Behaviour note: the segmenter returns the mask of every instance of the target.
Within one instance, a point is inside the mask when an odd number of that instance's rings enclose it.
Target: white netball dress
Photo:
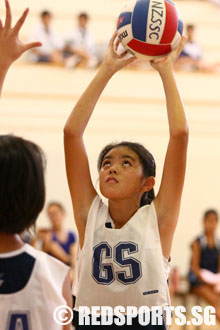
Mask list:
[[[88,217],[85,233],[84,245],[78,254],[73,291],[73,295],[76,296],[75,310],[79,310],[79,306],[110,306],[113,308],[117,306],[135,306],[138,308],[141,306],[164,306],[169,305],[170,301],[167,281],[170,267],[167,260],[163,257],[158,227],[158,223],[154,203],[141,207],[123,227],[119,229],[114,229],[114,224],[108,212],[108,208],[102,201],[99,196],[96,196],[91,206]]]
[[[53,313],[55,308],[61,305],[67,305],[62,293],[62,289],[64,280],[68,272],[68,267],[59,261],[43,252],[35,249],[26,243],[22,248],[8,253],[0,254],[0,330],[59,330],[64,329],[53,320]]]

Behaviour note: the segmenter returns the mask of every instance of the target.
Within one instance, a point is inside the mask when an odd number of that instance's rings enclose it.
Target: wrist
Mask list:
[[[103,62],[100,67],[100,71],[108,77],[111,78],[116,72],[112,67],[104,62]]]
[[[1,72],[7,72],[7,71],[9,68],[11,64],[9,61],[2,59],[0,61],[0,68]]]
[[[174,72],[174,70],[172,65],[168,65],[170,66],[165,66],[159,70],[158,71],[162,79],[165,77],[172,76],[173,76]]]

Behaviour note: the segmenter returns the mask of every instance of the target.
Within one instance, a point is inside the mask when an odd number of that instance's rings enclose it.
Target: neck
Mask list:
[[[211,242],[209,241],[213,242],[215,237],[215,233],[213,232],[205,232],[205,234],[209,242]]]
[[[0,233],[0,253],[5,253],[10,252],[16,250],[20,248],[24,245],[24,242],[23,242],[18,234],[14,234]]]
[[[109,200],[109,212],[112,219],[114,222],[116,230],[117,229],[121,228],[136,212],[139,208],[140,204],[140,199],[132,200],[128,199],[130,200]]]
[[[62,227],[60,228],[55,228],[51,229],[54,231],[52,232],[61,233],[63,231]]]

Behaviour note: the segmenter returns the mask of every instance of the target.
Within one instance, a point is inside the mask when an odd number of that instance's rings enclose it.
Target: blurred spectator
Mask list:
[[[41,249],[51,255],[60,260],[68,265],[74,270],[75,265],[76,255],[76,241],[77,241],[75,233],[67,230],[63,228],[63,224],[65,216],[65,210],[62,204],[58,202],[53,201],[48,204],[47,209],[47,214],[52,226],[50,229],[39,229],[37,236],[35,240],[32,245],[33,245],[37,248]],[[73,278],[73,271],[71,274],[71,281]]]
[[[220,293],[220,240],[216,236],[216,230],[218,222],[218,215],[216,210],[207,210],[204,215],[204,221],[203,219],[204,229],[204,233],[195,240],[192,244],[192,248],[191,267],[189,275],[189,279],[191,286],[191,291],[195,294],[203,298],[211,305],[215,307],[216,311],[216,316],[219,321],[220,319],[220,299],[219,301]]]
[[[65,51],[68,56],[69,54],[69,59],[66,66],[71,67],[78,66],[92,68],[97,66],[99,59],[94,38],[92,34],[88,28],[88,24],[89,18],[88,13],[83,12],[78,15],[78,22],[76,27],[67,33],[66,37],[65,46]]]
[[[192,24],[188,24],[186,27],[186,32],[187,40],[183,50],[175,65],[175,68],[181,70],[194,71],[198,71],[210,73],[217,71],[220,66],[220,64],[218,63],[209,64],[204,62],[203,59],[203,54],[202,49],[199,43],[195,41],[194,37],[195,31],[195,26]]]
[[[60,64],[64,65],[63,48],[64,44],[63,42],[51,26],[52,16],[51,12],[45,10],[40,14],[41,22],[33,31],[30,37],[30,41],[37,40],[42,42],[42,47],[39,47],[31,51],[29,55],[29,60],[36,62],[42,62]]]
[[[186,28],[187,30],[187,41],[182,52],[181,56],[184,57],[189,57],[195,60],[201,60],[203,55],[202,52],[202,50],[200,44],[194,40],[195,26],[191,24],[188,24]]]
[[[47,213],[52,226],[51,231],[51,235],[49,240],[49,237],[46,245],[50,245],[50,238],[51,239],[52,242],[56,242],[63,250],[63,251],[70,260],[69,261],[72,266],[76,265],[75,264],[76,252],[76,236],[72,231],[68,231],[63,228],[63,224],[65,215],[65,210],[62,204],[58,202],[50,202],[48,205],[47,209]],[[43,247],[46,248],[46,246]]]
[[[194,38],[195,26],[189,23],[186,27],[186,32],[187,40],[183,50],[178,60],[177,61],[176,66],[179,68],[194,70],[196,70],[200,69],[201,62],[203,54],[202,55],[202,50],[200,44],[195,41]]]

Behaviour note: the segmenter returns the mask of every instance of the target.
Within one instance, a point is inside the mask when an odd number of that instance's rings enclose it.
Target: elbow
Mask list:
[[[64,127],[63,132],[64,136],[68,136],[72,134],[72,129],[70,129],[70,127],[66,124]]]
[[[171,136],[174,138],[179,139],[183,141],[188,142],[189,134],[189,130],[188,126],[183,127],[185,128],[181,128],[177,130],[176,130],[173,132],[171,132]]]
[[[80,132],[78,132],[78,130],[73,127],[69,127],[71,126],[67,124],[64,127],[63,131],[64,137],[65,138],[72,138],[81,136]]]

